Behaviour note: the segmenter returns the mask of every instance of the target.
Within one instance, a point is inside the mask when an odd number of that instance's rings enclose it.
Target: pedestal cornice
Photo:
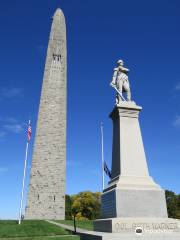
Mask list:
[[[111,119],[115,119],[119,116],[123,117],[127,117],[138,118],[139,113],[142,109],[142,107],[135,104],[137,103],[133,102],[126,102],[122,101],[121,103],[115,105],[114,109],[112,111],[109,116]]]

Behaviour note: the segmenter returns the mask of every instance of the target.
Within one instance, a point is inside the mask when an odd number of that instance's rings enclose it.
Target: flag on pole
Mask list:
[[[110,179],[111,177],[111,172],[108,167],[105,161],[104,162],[104,170],[107,176],[109,176]]]
[[[28,127],[27,136],[28,142],[30,142],[32,130],[31,128],[31,124],[29,120],[29,123]]]
[[[19,224],[21,224],[21,220],[23,219],[22,216],[23,205],[24,195],[24,188],[25,184],[26,172],[27,161],[28,153],[28,148],[31,136],[31,121],[29,120],[27,132],[27,137],[26,150],[24,164],[24,171],[22,184],[21,199],[20,205],[19,218]]]

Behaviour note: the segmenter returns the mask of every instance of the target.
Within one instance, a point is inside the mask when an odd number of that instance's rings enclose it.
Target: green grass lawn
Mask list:
[[[18,239],[25,240],[23,239],[32,240],[73,240],[77,239],[78,240],[79,238],[75,236],[65,236],[67,235],[71,235],[71,233],[60,227],[49,223],[45,221],[31,220],[23,220],[20,226],[17,221],[8,221],[0,220],[0,238],[1,240],[7,238],[5,239],[12,240],[10,239],[20,240]],[[60,235],[66,235],[61,237]]]
[[[78,236],[69,236],[63,237],[65,236],[60,237],[62,236],[56,237],[51,237],[44,236],[40,237],[23,237],[7,238],[1,238],[0,236],[0,240],[80,240],[80,237]]]
[[[88,220],[78,221],[80,220],[76,221],[76,226],[83,229],[89,230],[93,230],[93,221]],[[56,221],[56,222],[69,225],[73,226],[74,225],[73,220],[58,220],[60,221]]]
[[[80,237],[78,236],[69,236],[63,237],[65,236],[59,237],[51,237],[43,236],[45,237],[41,236],[43,237],[23,237],[7,238],[0,238],[0,240],[80,240]]]

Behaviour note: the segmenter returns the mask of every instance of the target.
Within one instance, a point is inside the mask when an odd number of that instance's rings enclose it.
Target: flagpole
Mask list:
[[[101,121],[101,148],[102,162],[102,191],[103,191],[105,186],[104,181],[104,146],[103,131],[103,124]]]
[[[25,158],[24,163],[24,169],[23,180],[22,185],[21,200],[20,206],[19,217],[19,224],[21,224],[22,212],[23,205],[24,191],[25,181],[26,173],[27,159],[28,153],[29,141],[28,139],[26,146]],[[29,127],[31,122],[29,119]]]

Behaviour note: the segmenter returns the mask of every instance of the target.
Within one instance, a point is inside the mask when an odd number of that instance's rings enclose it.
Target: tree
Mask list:
[[[65,197],[65,216],[66,220],[71,220],[72,218],[72,203],[71,196],[67,195]]]
[[[89,191],[85,191],[87,192],[81,192],[78,194],[72,196],[72,213],[77,216],[75,217],[78,219],[82,219],[80,220],[87,219],[91,220],[94,219],[99,218],[100,214],[100,194],[99,192],[93,193]]]
[[[178,194],[177,196],[174,192],[167,190],[165,191],[166,199],[168,213],[168,217],[173,218],[180,218],[180,198]]]
[[[177,196],[177,201],[178,203],[177,202],[178,205],[177,218],[180,219],[180,194],[178,195]]]

